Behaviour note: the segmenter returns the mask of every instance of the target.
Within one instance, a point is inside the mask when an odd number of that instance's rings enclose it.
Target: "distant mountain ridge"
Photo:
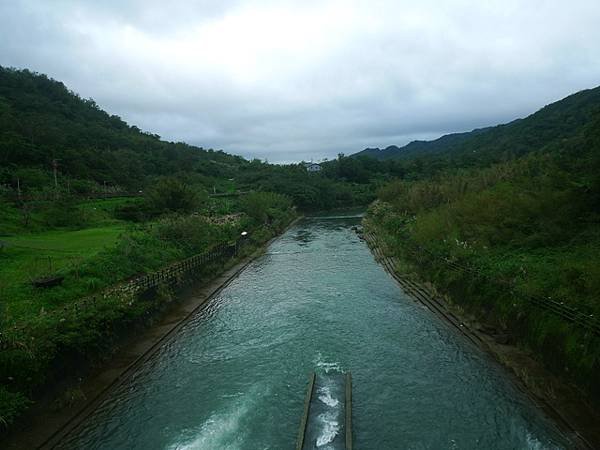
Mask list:
[[[515,120],[505,124],[478,129],[468,132],[448,134],[431,141],[413,141],[402,147],[391,145],[384,149],[374,148],[367,148],[350,156],[355,157],[366,156],[380,160],[401,159],[416,157],[437,156],[446,158],[477,159],[481,158],[498,159],[502,156],[519,156],[538,149],[562,139],[567,139],[577,134],[580,128],[586,124],[591,118],[600,112],[600,86],[576,93],[545,107],[525,118]]]
[[[482,132],[490,128],[484,128],[475,130],[468,132],[447,134],[437,139],[430,141],[418,140],[412,141],[403,147],[399,147],[395,145],[390,145],[384,149],[374,148],[367,148],[351,156],[367,156],[382,160],[391,159],[413,155],[419,153],[435,153],[440,151],[444,151],[459,145],[474,134]]]

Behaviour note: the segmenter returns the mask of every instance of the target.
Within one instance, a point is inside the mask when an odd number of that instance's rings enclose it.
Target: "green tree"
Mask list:
[[[173,212],[180,213],[189,213],[198,209],[202,204],[206,202],[208,197],[205,191],[196,190],[175,178],[169,177],[158,179],[146,193],[146,199],[150,209],[154,212],[158,214]]]
[[[289,209],[291,206],[291,202],[286,196],[274,193],[266,192],[255,192],[245,196],[241,201],[241,207],[244,212],[258,223],[269,223],[276,219],[278,214]]]

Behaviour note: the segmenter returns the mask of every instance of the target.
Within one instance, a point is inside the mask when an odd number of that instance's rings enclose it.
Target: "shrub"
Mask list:
[[[148,207],[148,203],[144,202],[126,202],[115,209],[114,215],[116,219],[134,222],[142,222],[148,219],[151,215]]]
[[[157,223],[153,230],[153,234],[160,240],[173,245],[177,248],[183,250],[186,255],[188,255],[202,251],[214,243],[230,239],[236,234],[232,226],[220,226],[209,223],[207,220],[199,216],[171,216],[162,219]]]
[[[183,213],[190,213],[194,211],[207,201],[208,197],[205,191],[199,191],[194,189],[175,178],[168,177],[159,179],[146,193],[146,198],[149,208],[156,213],[160,214],[172,212]]]
[[[32,402],[19,392],[10,392],[5,387],[0,385],[0,429],[9,427],[15,420]]]
[[[40,214],[41,220],[48,228],[63,227],[83,227],[87,221],[84,211],[78,207],[76,200],[72,197],[64,196],[56,200],[45,203],[40,208]]]
[[[269,192],[256,192],[246,195],[241,201],[241,208],[246,214],[260,224],[271,223],[276,220],[281,218],[283,214],[291,208],[291,202],[289,198],[283,195]]]

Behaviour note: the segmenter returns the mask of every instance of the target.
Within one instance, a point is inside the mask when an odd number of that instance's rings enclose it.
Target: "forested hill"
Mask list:
[[[414,141],[403,147],[391,146],[384,149],[368,148],[351,156],[367,156],[382,160],[391,159],[409,159],[413,157],[436,158],[452,162],[455,166],[486,164],[509,159],[523,155],[531,151],[540,150],[547,146],[559,144],[561,140],[573,137],[596,115],[600,112],[600,87],[579,92],[547,106],[524,119],[518,119],[510,123],[463,133],[449,134],[432,141]]]
[[[57,190],[66,195],[85,196],[91,193],[118,193],[145,191],[161,178],[172,177],[196,190],[221,193],[252,190],[274,192],[287,195],[300,209],[322,209],[367,204],[374,199],[377,185],[373,180],[388,180],[392,174],[403,173],[394,160],[384,163],[369,159],[365,163],[346,156],[329,162],[318,175],[308,173],[302,164],[274,165],[255,159],[251,161],[219,151],[207,150],[180,142],[174,143],[161,140],[159,136],[145,132],[104,111],[92,99],[83,99],[60,82],[40,73],[0,67],[0,195],[14,201],[23,198],[38,201],[56,197]],[[55,184],[53,163],[57,161],[57,180]]]
[[[116,185],[125,188],[138,188],[148,176],[171,175],[181,171],[193,171],[200,175],[228,177],[233,168],[246,163],[243,158],[229,155],[221,151],[206,150],[183,143],[172,143],[161,140],[159,136],[144,132],[134,126],[130,126],[117,116],[106,113],[92,100],[83,99],[65,87],[63,83],[33,72],[0,67],[0,184],[10,182],[10,174],[19,168],[26,178],[44,177],[52,168],[52,160],[58,160],[61,174],[72,178],[74,187],[80,182]]]
[[[435,140],[429,141],[415,140],[402,147],[394,145],[389,146],[384,149],[374,148],[368,148],[351,156],[366,156],[375,158],[381,160],[404,158],[410,156],[417,156],[421,154],[435,153],[447,151],[457,148],[473,135],[488,130],[486,129],[478,129],[470,132],[460,133],[454,133],[443,136]]]

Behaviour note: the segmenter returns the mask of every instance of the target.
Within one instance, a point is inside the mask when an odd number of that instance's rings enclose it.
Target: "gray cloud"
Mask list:
[[[167,3],[155,0],[105,1],[16,1],[0,1],[0,65],[34,69],[60,80],[84,97],[93,97],[102,107],[143,128],[167,138],[275,161],[331,157],[340,152],[351,153],[367,146],[401,145],[415,138],[434,138],[444,133],[467,130],[511,120],[578,90],[596,86],[600,79],[600,55],[595,43],[600,42],[600,5],[596,0],[548,1],[498,0],[483,2],[461,0],[383,1],[230,1],[186,0]]]

